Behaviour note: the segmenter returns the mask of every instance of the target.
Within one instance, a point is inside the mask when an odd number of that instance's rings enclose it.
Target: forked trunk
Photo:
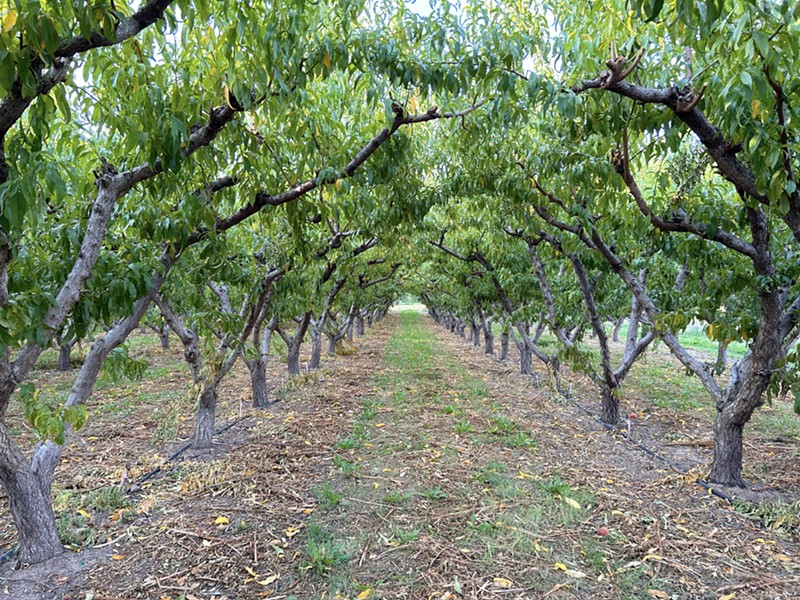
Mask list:
[[[25,458],[12,444],[4,425],[0,423],[0,480],[6,493],[12,518],[17,529],[20,548],[19,563],[24,564],[36,564],[54,557],[62,552],[63,548],[58,535],[55,517],[52,507],[49,487],[31,469]]]
[[[212,385],[213,382],[207,381],[204,386],[199,400],[196,421],[196,427],[193,447],[199,449],[212,447],[212,440],[215,424],[216,406],[217,400],[216,389],[216,385]]]

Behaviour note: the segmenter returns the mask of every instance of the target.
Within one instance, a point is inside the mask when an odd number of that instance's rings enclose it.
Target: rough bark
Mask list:
[[[64,551],[58,536],[55,517],[52,507],[49,485],[43,485],[42,481],[32,469],[23,455],[13,443],[4,424],[0,422],[0,480],[8,498],[10,512],[18,533],[20,546],[20,564],[35,564],[51,558]]]
[[[71,355],[72,345],[67,343],[60,345],[59,350],[59,361],[58,370],[61,372],[66,372],[71,370]]]
[[[488,355],[494,355],[494,336],[492,332],[490,322],[484,327],[484,353]]]
[[[501,334],[501,339],[500,337],[501,345],[501,351],[500,355],[499,360],[504,361],[508,360],[509,348],[509,334],[507,330],[504,330]]]
[[[195,434],[193,442],[193,448],[202,449],[211,447],[215,424],[216,408],[217,403],[216,382],[212,379],[206,381],[199,398],[195,427]]]
[[[604,386],[601,390],[602,397],[601,406],[601,420],[610,425],[616,425],[619,421],[620,416],[619,411],[619,401],[612,388]]]
[[[309,371],[318,370],[321,365],[322,341],[323,333],[317,326],[312,326],[310,329],[311,345],[311,352],[308,367]]]
[[[364,317],[361,313],[356,316],[355,327],[355,334],[358,336],[363,336],[365,331]]]
[[[325,334],[328,340],[327,351],[327,356],[333,356],[335,353],[335,348],[337,340],[335,334],[329,333],[331,332],[326,332]]]
[[[266,373],[266,362],[260,358],[252,362],[252,369],[248,363],[248,367],[251,378],[253,405],[254,408],[263,408],[269,404],[269,397]]]

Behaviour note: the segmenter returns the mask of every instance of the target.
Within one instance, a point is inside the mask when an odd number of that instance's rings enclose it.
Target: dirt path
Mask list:
[[[77,599],[296,599],[435,598],[439,600],[509,598],[791,598],[800,581],[799,548],[705,494],[691,482],[610,435],[582,412],[534,387],[531,379],[515,375],[513,365],[496,362],[416,313],[393,314],[358,340],[359,353],[329,361],[323,371],[299,379],[270,411],[251,415],[249,429],[235,428],[220,441],[226,451],[185,460],[165,470],[137,495],[134,509],[118,517],[116,541],[104,548],[111,556],[90,569],[86,580],[65,597]],[[56,590],[39,598],[62,598]]]

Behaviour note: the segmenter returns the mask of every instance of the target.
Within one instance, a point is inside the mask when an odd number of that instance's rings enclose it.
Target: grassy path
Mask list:
[[[535,435],[492,400],[485,376],[473,373],[432,334],[428,322],[415,312],[400,313],[399,326],[385,349],[385,364],[377,365],[372,381],[375,394],[364,399],[350,431],[339,440],[330,477],[321,490],[321,506],[308,530],[311,559],[308,566],[319,581],[315,597],[446,598],[557,597],[583,590],[585,598],[620,592],[605,579],[607,568],[594,528],[584,525],[596,500],[592,494],[572,487],[557,474],[541,470]]]

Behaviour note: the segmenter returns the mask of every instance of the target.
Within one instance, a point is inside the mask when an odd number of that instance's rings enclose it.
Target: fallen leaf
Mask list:
[[[790,557],[784,554],[777,554],[772,557],[777,560],[786,562],[791,561]]]
[[[288,526],[284,533],[288,537],[293,537],[298,534],[301,528],[301,527]]]
[[[245,565],[243,567],[252,577],[257,578],[258,576],[258,574],[251,568]]]
[[[82,516],[88,519],[92,518],[91,517],[90,513],[83,509],[78,509],[77,512]]]
[[[375,427],[380,428],[385,426],[385,423],[377,423],[376,422]]]
[[[586,574],[580,571],[575,570],[571,569],[566,569],[565,572],[566,575],[573,578],[585,578]]]
[[[119,561],[125,559],[125,555],[120,554],[116,554],[111,557],[113,561],[114,560]]]
[[[363,600],[371,596],[373,590],[369,588],[367,588],[361,592],[356,596],[357,600]]]
[[[554,568],[559,569],[565,571],[567,571],[567,568],[565,564],[558,562],[557,562],[554,564]]]
[[[736,597],[736,592],[732,592],[732,593],[722,596],[719,600],[731,600]]]
[[[220,516],[215,519],[214,524],[219,526],[220,525],[224,525],[229,524],[229,520],[228,518],[223,516]]]
[[[575,509],[578,510],[581,508],[580,504],[575,500],[571,498],[567,497],[563,497],[564,501],[570,506]]]
[[[667,600],[669,599],[669,595],[665,592],[660,590],[650,589],[648,589],[648,593],[651,597],[656,598]]]
[[[508,579],[500,577],[496,577],[491,581],[495,586],[504,589],[508,589],[512,586],[512,581]]]
[[[647,554],[643,557],[642,562],[649,560],[655,560],[659,561],[663,560],[663,557],[659,555],[655,554]]]
[[[260,585],[265,586],[272,584],[280,578],[280,575],[276,574],[268,577],[262,580],[257,581]]]

